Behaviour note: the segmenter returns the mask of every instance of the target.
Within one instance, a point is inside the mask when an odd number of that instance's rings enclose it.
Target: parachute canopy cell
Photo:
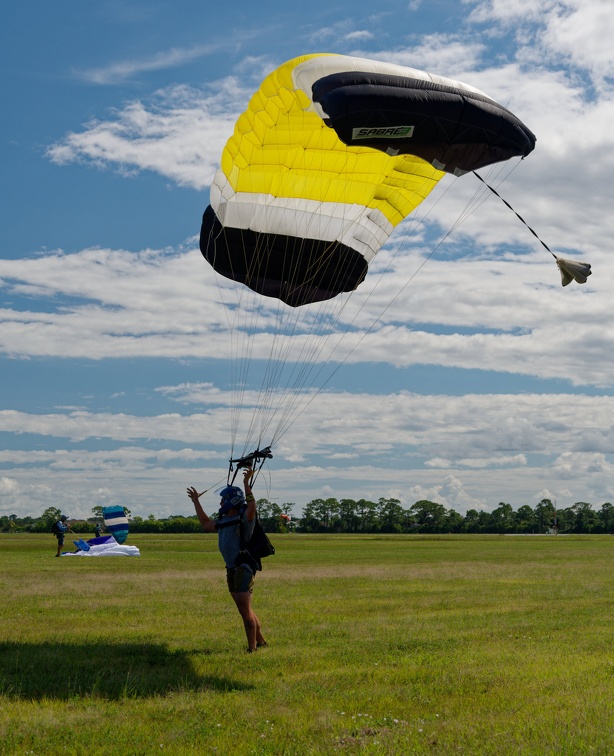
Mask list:
[[[200,241],[201,253],[220,274],[293,306],[327,300],[344,291],[352,291],[364,280],[368,266],[397,225],[423,201],[446,172],[457,175],[516,156],[524,157],[534,149],[535,137],[519,119],[479,90],[459,82],[412,68],[341,55],[317,54],[294,58],[271,73],[250,100],[223,152],[220,167],[212,183],[210,205],[204,213]]]
[[[129,524],[123,507],[118,505],[103,508],[103,516],[105,527],[114,537],[118,544],[123,544],[127,538],[129,530]]]

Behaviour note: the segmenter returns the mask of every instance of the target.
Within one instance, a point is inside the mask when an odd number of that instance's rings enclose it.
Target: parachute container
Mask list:
[[[103,516],[105,527],[114,537],[118,544],[123,544],[127,538],[129,530],[129,523],[122,506],[116,505],[103,508]]]
[[[210,205],[203,215],[200,240],[201,254],[222,275],[294,307],[326,300],[356,288],[366,277],[368,266],[397,225],[423,201],[446,172],[457,175],[516,156],[526,156],[534,149],[535,137],[519,119],[479,90],[459,82],[412,68],[341,55],[316,54],[294,58],[271,73],[253,96],[227,144],[211,187]]]

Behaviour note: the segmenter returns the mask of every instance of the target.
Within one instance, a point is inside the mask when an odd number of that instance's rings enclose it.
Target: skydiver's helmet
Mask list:
[[[61,515],[60,520],[60,521],[65,522],[69,519],[68,518],[66,515]]]
[[[242,490],[235,486],[228,486],[219,492],[221,497],[219,513],[221,515],[225,515],[229,510],[234,508],[240,510],[247,505],[246,504],[244,494]]]

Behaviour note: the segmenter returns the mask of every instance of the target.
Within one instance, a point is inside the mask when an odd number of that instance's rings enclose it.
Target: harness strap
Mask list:
[[[217,530],[232,526],[236,526],[236,525],[241,523],[241,517],[237,516],[225,522],[221,522],[215,521],[215,529]]]

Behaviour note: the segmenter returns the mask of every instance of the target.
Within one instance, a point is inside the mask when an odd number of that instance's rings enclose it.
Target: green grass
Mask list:
[[[484,536],[339,536],[289,535],[272,537],[277,550],[257,577],[254,603],[270,647],[246,655],[241,621],[226,590],[222,564],[213,535],[134,535],[129,542],[141,547],[141,558],[53,558],[56,542],[50,535],[0,535],[0,754],[334,754],[613,754],[614,742],[614,538],[606,536],[514,537]]]

